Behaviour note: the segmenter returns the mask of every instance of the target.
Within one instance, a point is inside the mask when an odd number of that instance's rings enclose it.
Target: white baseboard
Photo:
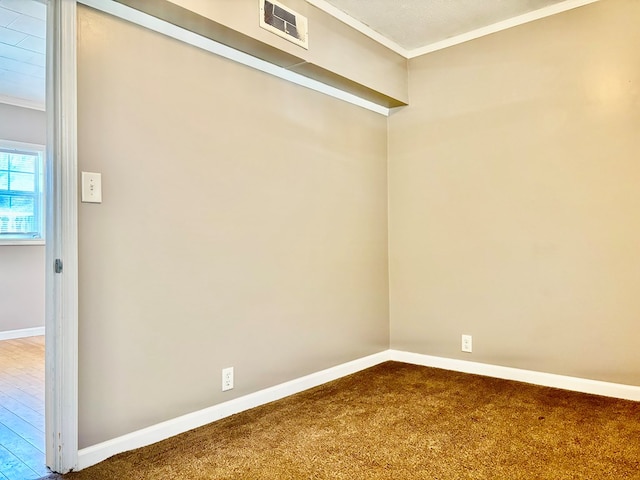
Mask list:
[[[626,385],[540,372],[480,363],[393,350],[388,350],[390,359],[396,361],[466,373],[475,374],[497,378],[518,381],[538,385],[585,393],[631,400],[640,401],[640,386]]]
[[[640,386],[632,386],[578,378],[493,365],[393,350],[387,350],[278,385],[195,412],[166,421],[80,450],[78,456],[77,470],[81,470],[119,453],[149,445],[187,431],[213,422],[229,416],[303,391],[390,360],[419,365],[522,382],[580,392],[632,400],[640,401]]]
[[[0,341],[5,340],[15,339],[36,336],[40,336],[45,334],[45,327],[44,326],[40,327],[37,327],[22,329],[6,331],[0,332]]]
[[[378,353],[324,370],[232,400],[195,412],[185,415],[79,450],[78,457],[77,470],[83,469],[100,462],[116,454],[148,445],[235,414],[303,391],[357,372],[389,360],[389,350]]]

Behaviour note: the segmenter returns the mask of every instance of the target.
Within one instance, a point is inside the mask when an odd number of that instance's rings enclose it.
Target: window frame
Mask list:
[[[46,225],[45,221],[46,209],[46,149],[44,145],[8,140],[0,138],[0,149],[5,150],[12,150],[18,152],[33,153],[37,153],[39,157],[39,164],[37,169],[38,177],[35,182],[38,182],[40,199],[39,203],[39,207],[36,212],[39,234],[39,238],[33,238],[18,234],[7,236],[0,234],[0,246],[25,245],[45,245],[45,233]]]

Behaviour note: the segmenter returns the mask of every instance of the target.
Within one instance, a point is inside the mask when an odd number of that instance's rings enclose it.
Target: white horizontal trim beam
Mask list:
[[[36,327],[21,329],[0,332],[0,341],[5,340],[24,338],[36,336],[40,336],[45,334],[45,327],[43,326],[41,327]]]
[[[389,116],[389,108],[374,103],[318,81],[270,63],[189,31],[165,21],[111,0],[78,0],[80,3],[143,27],[222,57],[293,83],[372,111],[385,116]]]

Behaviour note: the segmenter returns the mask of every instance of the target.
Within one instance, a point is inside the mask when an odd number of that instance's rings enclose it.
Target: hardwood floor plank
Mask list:
[[[44,452],[45,447],[44,434],[36,428],[6,409],[2,408],[0,411],[0,423],[14,432],[37,448],[41,451]]]
[[[45,466],[45,454],[29,443],[14,432],[0,424],[0,445],[11,452],[17,457],[19,458],[33,470],[40,473],[45,472],[41,474],[46,475],[47,470]]]
[[[18,388],[8,385],[0,383],[0,393],[7,395],[11,397],[15,400],[36,411],[44,414],[44,398],[38,398]]]
[[[44,436],[44,416],[32,410],[25,408],[19,410],[17,409],[10,409],[4,406],[0,406],[0,422],[13,429],[17,433],[22,434],[23,427],[25,427],[27,432],[34,432],[40,436]],[[12,425],[16,425],[15,429]],[[30,410],[33,413],[29,413]],[[16,430],[17,428],[21,430]]]
[[[10,396],[0,393],[0,408],[5,408],[17,415],[44,433],[44,428],[45,416],[41,413],[29,407]]]
[[[33,470],[24,463],[17,457],[5,448],[0,446],[0,471],[10,480],[25,480],[40,478],[40,474]]]
[[[0,341],[0,480],[24,480],[40,478],[50,473],[45,465],[44,406],[44,336]]]

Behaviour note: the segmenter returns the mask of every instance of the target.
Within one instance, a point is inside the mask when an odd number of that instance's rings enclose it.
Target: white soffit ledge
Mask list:
[[[306,0],[312,5],[320,9],[402,56],[409,59],[466,42],[475,39],[517,26],[593,3],[600,0],[568,0],[499,22],[456,36],[411,50],[406,49],[335,7],[324,0]]]
[[[302,75],[270,63],[197,34],[112,0],[78,0],[78,2],[103,12],[122,19],[206,51],[293,83],[372,111],[385,116],[389,116],[389,108],[374,103],[357,96]]]

